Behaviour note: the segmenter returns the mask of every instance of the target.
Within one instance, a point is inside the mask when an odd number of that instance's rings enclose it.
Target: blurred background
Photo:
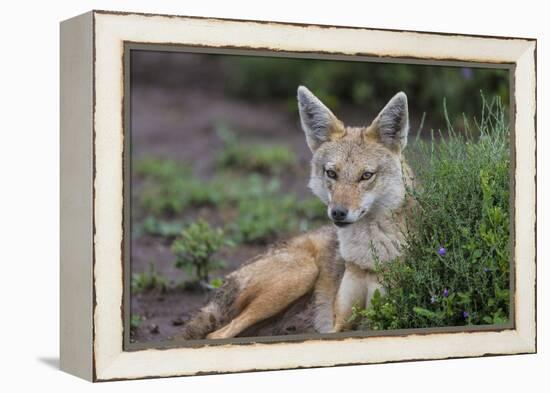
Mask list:
[[[296,86],[303,84],[315,94],[347,125],[367,126],[389,99],[400,90],[408,95],[412,135],[429,136],[431,130],[445,130],[444,101],[455,131],[461,132],[464,125],[464,115],[472,121],[481,111],[481,91],[487,97],[499,96],[504,104],[509,102],[509,75],[507,70],[482,68],[395,64],[131,50],[131,176],[132,200],[131,209],[132,231],[131,264],[132,276],[131,339],[138,342],[167,340],[174,336],[193,312],[204,303],[213,288],[222,284],[224,275],[265,250],[268,245],[299,232],[325,223],[325,209],[307,189],[310,154],[300,128],[296,100]],[[273,330],[246,331],[243,335],[290,334],[304,332],[300,315],[289,315]]]

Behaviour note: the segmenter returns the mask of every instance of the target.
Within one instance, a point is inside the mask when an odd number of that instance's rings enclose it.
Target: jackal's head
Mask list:
[[[301,121],[308,145],[313,153],[311,176],[309,187],[328,207],[328,216],[337,226],[345,226],[353,223],[368,215],[373,215],[381,211],[391,211],[401,206],[405,195],[405,187],[402,164],[402,150],[406,147],[408,128],[408,117],[407,96],[402,92],[397,93],[380,112],[368,127],[347,127],[315,96],[305,86],[299,86],[298,91],[298,102]]]

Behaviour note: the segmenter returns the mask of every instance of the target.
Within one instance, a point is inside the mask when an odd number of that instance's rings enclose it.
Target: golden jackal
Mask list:
[[[375,259],[382,263],[398,256],[403,238],[403,227],[408,209],[405,191],[412,179],[410,170],[401,154],[407,142],[408,126],[407,96],[402,91],[392,98],[368,127],[345,127],[326,106],[305,87],[299,86],[298,91],[298,102],[301,121],[308,145],[312,152],[310,188],[327,206],[327,214],[334,224],[299,236],[254,259],[226,277],[225,282],[209,302],[185,326],[182,334],[185,339],[217,339],[234,337],[247,328],[284,310],[297,299],[313,290],[314,300],[314,328],[321,333],[336,332],[346,329],[354,304],[363,307],[369,304],[374,291],[381,287],[374,270]]]

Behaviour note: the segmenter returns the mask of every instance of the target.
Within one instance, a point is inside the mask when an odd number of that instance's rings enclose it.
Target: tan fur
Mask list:
[[[206,338],[213,339],[234,337],[250,326],[282,311],[297,299],[315,289],[318,299],[333,299],[337,290],[338,275],[343,271],[344,264],[338,256],[335,230],[331,227],[324,227],[318,230],[296,237],[286,244],[272,250],[230,274],[227,278],[239,283],[239,293],[232,303],[234,317],[228,324],[208,334]],[[214,304],[210,303],[202,309],[202,313],[211,313]],[[319,309],[327,306],[324,303],[320,301],[315,306]],[[200,338],[189,333],[183,337],[190,338]],[[323,309],[318,311],[323,314]]]
[[[406,144],[408,117],[406,96],[399,92],[384,108],[369,127],[344,127],[343,123],[307,89],[300,87],[298,91],[300,115],[307,142],[313,153],[309,188],[327,205],[329,214],[336,207],[345,208],[346,218],[338,223],[340,227],[329,226],[301,235],[255,259],[229,275],[216,297],[196,315],[184,330],[184,338],[207,338],[216,339],[234,337],[249,327],[284,310],[297,299],[313,291],[315,306],[314,328],[320,333],[337,332],[347,328],[353,306],[368,306],[376,289],[382,289],[374,270],[376,260],[381,263],[399,256],[406,216],[412,203],[405,197],[406,186],[412,186],[412,173],[401,154]],[[328,178],[327,169],[337,174],[337,178]],[[369,179],[362,179],[364,172],[373,173]]]

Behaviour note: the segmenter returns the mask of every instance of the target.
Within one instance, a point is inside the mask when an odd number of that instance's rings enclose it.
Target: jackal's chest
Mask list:
[[[383,225],[376,223],[371,223],[363,225],[354,225],[338,231],[339,244],[340,254],[345,261],[353,263],[364,269],[374,269],[376,262],[383,263],[399,256],[403,237],[401,231],[396,227],[392,225]]]

